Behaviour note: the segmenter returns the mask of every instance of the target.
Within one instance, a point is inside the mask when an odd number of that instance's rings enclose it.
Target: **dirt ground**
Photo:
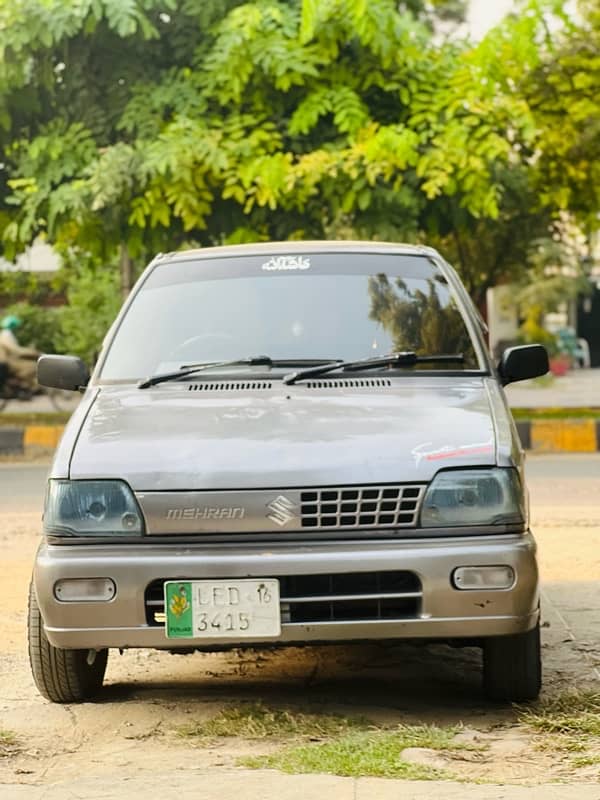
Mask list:
[[[30,675],[26,652],[26,593],[39,530],[39,514],[5,512],[0,519],[0,563],[2,567],[2,591],[0,595],[0,729],[13,731],[18,739],[19,751],[0,758],[0,784],[47,784],[80,776],[137,776],[159,764],[162,770],[234,769],[240,756],[269,752],[279,746],[264,740],[223,739],[207,742],[179,738],[176,727],[212,716],[226,705],[260,701],[272,706],[365,717],[376,723],[410,723],[463,724],[463,739],[488,746],[481,752],[460,751],[447,761],[448,770],[465,780],[522,783],[597,781],[600,777],[598,765],[574,769],[562,754],[540,749],[535,734],[517,723],[517,711],[486,705],[480,692],[480,657],[478,649],[459,650],[441,646],[342,646],[262,652],[178,656],[150,651],[111,652],[104,692],[98,702],[67,706],[51,705],[37,694]],[[600,607],[597,587],[600,574],[600,500],[588,494],[578,515],[570,508],[552,506],[550,494],[535,511],[534,525],[539,543],[543,585],[543,618],[544,696],[576,687],[598,690],[600,675]]]

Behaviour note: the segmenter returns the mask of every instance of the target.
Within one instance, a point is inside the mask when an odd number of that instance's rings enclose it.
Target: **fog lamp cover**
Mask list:
[[[452,575],[452,583],[455,588],[461,590],[496,590],[509,589],[514,585],[515,579],[515,573],[512,567],[507,565],[496,565],[492,566],[466,566],[455,569]]]
[[[116,587],[114,581],[109,578],[81,578],[79,579],[62,579],[57,581],[54,586],[54,594],[57,600],[63,602],[107,602],[113,599],[116,594]]]

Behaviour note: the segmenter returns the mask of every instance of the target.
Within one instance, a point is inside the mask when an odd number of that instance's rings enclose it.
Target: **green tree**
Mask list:
[[[542,57],[539,64],[522,82],[523,93],[531,110],[538,131],[535,169],[536,185],[542,201],[547,206],[571,211],[588,230],[597,228],[600,208],[600,11],[596,3],[586,0],[580,4],[581,22],[576,26],[572,21],[554,38],[552,45]]]
[[[119,271],[114,268],[110,269],[93,263],[75,265],[71,270],[68,285],[66,290],[67,304],[61,309],[60,329],[55,338],[55,346],[58,351],[76,354],[90,364],[95,362],[103,339],[116,316],[120,306],[119,285]]]
[[[25,346],[35,347],[38,351],[51,353],[60,351],[61,329],[61,318],[62,308],[45,308],[25,302],[19,302],[2,309],[1,314],[11,314],[16,315],[22,323],[17,332],[20,343]]]
[[[0,4],[0,142],[6,157],[0,176],[0,212],[5,254],[10,258],[40,233],[46,233],[59,250],[68,251],[74,246],[106,263],[120,255],[125,291],[131,283],[131,258],[143,261],[160,245],[150,226],[144,231],[129,221],[132,200],[145,181],[131,120],[134,116],[148,139],[156,135],[165,121],[181,111],[192,112],[198,93],[188,79],[189,65],[202,57],[210,27],[237,3],[233,0],[184,0],[84,0],[75,4],[61,0],[3,0]],[[182,241],[176,229],[171,231],[175,247]],[[161,211],[154,208],[154,219]]]
[[[496,216],[501,187],[494,177],[494,166],[510,158],[507,129],[522,126],[518,104],[485,88],[483,78],[458,45],[439,49],[426,27],[408,12],[399,12],[393,0],[374,0],[363,7],[347,0],[318,3],[318,19],[313,31],[307,28],[298,3],[258,0],[233,8],[215,28],[212,43],[177,72],[131,87],[131,97],[111,126],[117,142],[100,145],[88,124],[56,118],[34,138],[24,138],[12,145],[14,201],[20,208],[20,218],[7,228],[6,238],[24,243],[45,226],[53,239],[93,249],[125,246],[132,253],[159,247],[161,240],[177,245],[187,236],[201,242],[240,237],[240,229],[269,236],[322,235],[348,216],[356,230],[388,238],[415,236],[421,208],[438,196],[454,196],[474,216]],[[185,108],[170,108],[167,88],[178,80],[186,86]]]
[[[437,244],[458,267],[466,284],[478,305],[483,308],[487,287],[509,279],[541,287],[540,270],[531,266],[539,262],[539,246],[555,258],[554,264],[570,267],[569,240],[563,240],[562,212],[567,211],[571,221],[579,224],[589,237],[599,226],[600,99],[594,87],[600,83],[600,33],[600,13],[593,2],[581,2],[579,20],[567,15],[561,2],[521,3],[519,11],[490,32],[470,54],[471,63],[478,65],[488,86],[492,86],[500,98],[513,95],[523,124],[506,132],[512,149],[506,164],[496,164],[496,177],[502,187],[496,217],[485,215],[473,216],[452,199],[443,197],[427,205],[420,223],[430,243]],[[581,290],[581,284],[567,276],[568,296]]]
[[[6,114],[7,192],[3,218],[6,249],[22,247],[42,231],[64,252],[80,252],[101,262],[120,262],[124,291],[129,287],[133,265],[142,265],[150,253],[185,245],[269,239],[345,236],[433,242],[453,257],[478,302],[488,286],[523,269],[530,241],[546,234],[558,209],[567,208],[596,225],[584,172],[585,143],[577,119],[590,134],[599,117],[590,96],[569,129],[567,154],[573,167],[567,180],[558,168],[563,152],[554,118],[563,119],[548,104],[543,75],[565,73],[554,62],[574,49],[587,64],[594,51],[581,49],[596,16],[592,5],[581,27],[566,18],[559,0],[532,0],[478,44],[455,38],[441,42],[432,32],[435,21],[462,4],[435,2],[437,16],[427,15],[428,3],[390,0],[262,0],[210,3],[175,0],[90,0],[73,7],[62,0],[25,0],[0,6],[0,52],[4,53],[0,89]],[[549,97],[564,96],[566,83],[557,79]],[[16,104],[30,92],[22,113]],[[25,25],[31,14],[43,24]]]

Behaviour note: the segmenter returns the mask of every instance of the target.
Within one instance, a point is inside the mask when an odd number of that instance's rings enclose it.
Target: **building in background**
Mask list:
[[[0,272],[18,272],[49,273],[56,272],[60,267],[60,258],[49,244],[39,238],[34,244],[23,253],[16,258],[15,262],[10,262],[0,257]]]

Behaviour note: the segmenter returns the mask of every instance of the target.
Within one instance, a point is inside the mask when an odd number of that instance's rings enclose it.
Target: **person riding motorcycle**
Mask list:
[[[37,386],[36,375],[36,362],[39,355],[38,351],[32,348],[22,347],[14,333],[22,324],[20,319],[14,315],[8,315],[0,323],[0,364],[5,364],[8,372],[8,381],[17,384],[20,389],[27,391],[35,391]]]

